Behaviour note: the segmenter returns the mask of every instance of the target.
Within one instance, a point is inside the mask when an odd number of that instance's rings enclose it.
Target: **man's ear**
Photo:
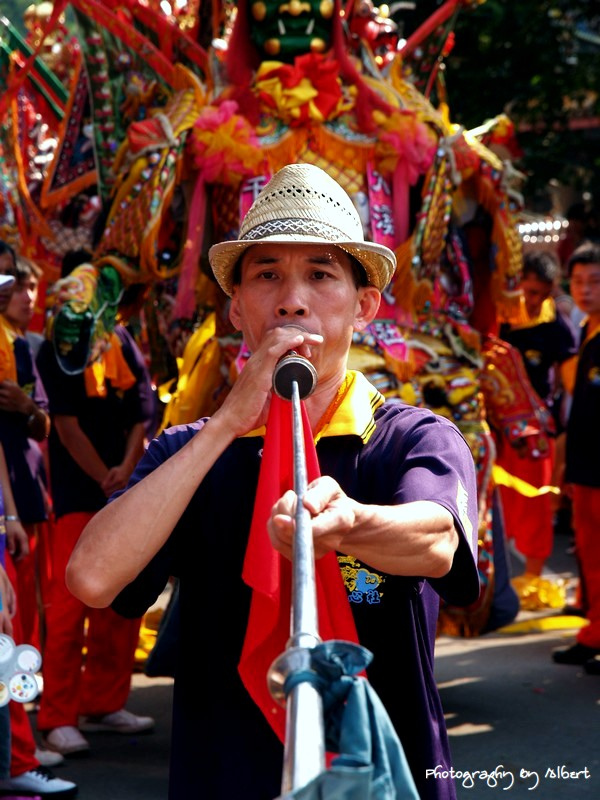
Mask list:
[[[360,331],[364,330],[375,318],[381,301],[381,293],[376,287],[370,286],[360,287],[358,291],[357,308],[354,324],[355,330]]]
[[[236,330],[241,330],[241,317],[239,307],[239,300],[236,286],[233,290],[229,305],[229,311],[228,315],[231,323]]]

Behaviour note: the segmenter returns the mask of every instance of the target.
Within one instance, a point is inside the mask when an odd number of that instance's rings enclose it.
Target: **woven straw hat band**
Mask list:
[[[276,236],[308,236],[317,237],[332,242],[345,241],[348,237],[338,228],[322,220],[314,220],[305,218],[272,219],[241,233],[241,239],[254,241]]]

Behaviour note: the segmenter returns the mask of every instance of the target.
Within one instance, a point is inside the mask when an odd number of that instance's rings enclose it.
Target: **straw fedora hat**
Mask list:
[[[396,257],[392,250],[382,245],[365,241],[360,217],[349,196],[339,184],[320,168],[309,164],[290,164],[279,170],[257,196],[242,222],[238,239],[215,244],[209,250],[209,261],[217,281],[226,294],[232,296],[234,267],[246,249],[259,243],[334,244],[355,258],[365,270],[369,284],[382,291],[392,278],[396,265]]]

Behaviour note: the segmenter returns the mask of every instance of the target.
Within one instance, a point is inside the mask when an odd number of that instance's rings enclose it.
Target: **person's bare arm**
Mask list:
[[[16,595],[13,587],[4,568],[0,564],[0,633],[13,636],[13,629],[12,618],[16,611]]]
[[[449,572],[459,540],[452,515],[446,508],[432,501],[419,501],[390,506],[364,505],[348,497],[332,478],[325,476],[312,481],[304,495],[304,505],[310,512],[316,559],[332,550],[351,555],[388,574],[441,578]],[[272,545],[285,556],[291,559],[291,546],[294,528],[295,492],[287,492],[274,507],[268,525]]]
[[[17,507],[15,502],[3,448],[0,444],[0,484],[2,491],[4,506],[6,533],[7,539],[6,546],[14,561],[18,561],[25,556],[29,554],[29,540],[26,532],[23,527],[18,515]]]

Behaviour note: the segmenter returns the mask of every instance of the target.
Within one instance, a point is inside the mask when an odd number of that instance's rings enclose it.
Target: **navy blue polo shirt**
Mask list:
[[[251,595],[241,576],[259,471],[263,438],[255,436],[236,439],[209,470],[167,542],[142,572],[116,599],[112,608],[127,616],[138,617],[157,599],[171,574],[179,577],[181,627],[175,679],[169,800],[180,800],[203,793],[214,800],[229,800],[242,792],[246,800],[271,800],[281,792],[282,746],[244,688],[237,669],[245,633]],[[433,675],[433,656],[440,596],[453,605],[466,605],[478,599],[479,583],[475,559],[477,536],[477,498],[474,467],[469,447],[454,424],[428,410],[387,402],[374,413],[376,427],[366,444],[356,435],[323,436],[316,445],[322,474],[332,475],[349,495],[363,503],[390,504],[429,499],[451,510],[462,538],[450,573],[439,581],[386,575],[348,556],[338,556],[360,641],[375,656],[367,676],[386,707],[404,747],[421,799],[450,800],[456,796],[451,781],[425,779],[426,770],[451,763],[442,707]],[[152,442],[133,474],[130,485],[137,482],[179,450],[204,425],[204,421],[169,429]]]
[[[505,324],[500,327],[500,337],[510,343],[520,351],[529,378],[533,387],[541,399],[547,403],[551,401],[554,376],[553,371],[555,364],[560,364],[577,354],[577,340],[575,328],[570,321],[557,311],[555,319],[530,326],[514,327]]]
[[[588,331],[586,326],[582,331],[583,342],[579,354],[571,408],[567,425],[565,481],[589,487],[600,487],[600,328],[586,341]]]

